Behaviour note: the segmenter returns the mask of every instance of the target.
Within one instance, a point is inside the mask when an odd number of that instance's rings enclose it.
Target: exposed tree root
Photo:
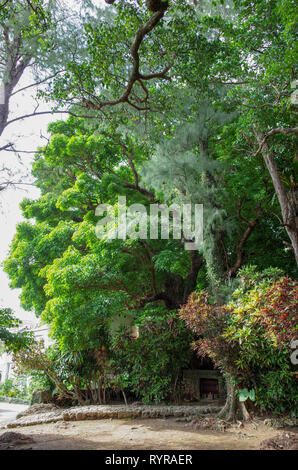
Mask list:
[[[225,419],[225,421],[230,422],[236,423],[238,415],[242,421],[247,422],[251,420],[251,417],[248,411],[244,402],[240,402],[236,394],[236,389],[232,381],[231,377],[228,376],[226,380],[227,386],[227,395],[226,402],[224,406],[217,416],[218,418]]]

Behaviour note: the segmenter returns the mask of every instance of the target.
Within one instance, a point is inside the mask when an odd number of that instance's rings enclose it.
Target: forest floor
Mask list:
[[[266,440],[271,440],[277,436],[292,436],[298,443],[298,428],[279,431],[264,424],[263,420],[257,420],[242,427],[236,424],[224,431],[218,431],[202,429],[195,429],[191,423],[183,423],[174,418],[158,419],[137,419],[126,418],[122,419],[106,419],[90,421],[61,422],[43,424],[27,427],[18,427],[17,431],[29,440],[6,443],[0,443],[0,449],[64,450],[188,450],[254,450],[267,447],[262,442]]]

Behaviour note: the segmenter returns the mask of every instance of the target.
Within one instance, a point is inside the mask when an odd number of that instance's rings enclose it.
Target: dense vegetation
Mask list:
[[[21,324],[20,320],[14,316],[12,310],[8,308],[0,308],[0,355],[4,347],[10,351],[16,351],[23,348],[25,346],[30,342],[31,334],[27,331],[17,331]]]
[[[194,342],[193,347],[201,356],[209,355],[226,376],[228,389],[228,399],[222,414],[227,410],[231,419],[237,410],[237,398],[245,390],[251,390],[253,399],[263,410],[273,410],[281,412],[289,410],[295,415],[297,408],[297,389],[295,371],[289,360],[289,344],[293,338],[297,337],[297,321],[298,299],[297,283],[284,276],[276,269],[264,270],[261,275],[251,268],[241,270],[239,276],[241,280],[238,288],[234,292],[231,300],[227,305],[219,306],[210,301],[207,291],[194,292],[190,297],[187,303],[180,311],[180,315],[197,335],[199,339]],[[249,415],[243,408],[244,417],[248,419]]]
[[[49,124],[49,144],[37,150],[32,171],[41,194],[37,200],[24,199],[21,206],[26,221],[19,224],[5,266],[13,288],[22,288],[21,301],[24,308],[33,311],[50,325],[55,347],[45,353],[38,347],[20,351],[17,359],[22,369],[45,371],[58,391],[79,401],[104,402],[112,380],[123,393],[127,390],[146,401],[174,400],[182,369],[188,366],[191,356],[190,343],[194,342],[200,355],[208,355],[227,377],[228,401],[224,411],[234,418],[239,394],[252,390],[257,405],[266,410],[292,411],[295,400],[295,378],[290,360],[291,342],[297,336],[297,272],[298,250],[297,205],[296,105],[291,86],[295,78],[296,48],[294,2],[277,0],[190,2],[180,0],[143,2],[118,0],[100,9],[90,7],[75,19],[79,33],[74,40],[72,24],[63,32],[70,37],[66,54],[39,61],[40,49],[32,50],[44,71],[63,62],[39,90],[39,96],[70,113],[69,119]],[[125,196],[128,204],[204,204],[204,241],[199,249],[185,250],[184,239],[127,239],[101,240],[96,235],[95,227],[99,219],[96,209],[99,204],[108,204],[118,211],[118,196]],[[59,20],[52,14],[51,3],[31,2],[36,5],[31,18],[44,12],[44,25],[53,35],[37,31],[39,47],[47,48],[55,38],[62,37]],[[24,1],[6,3],[0,15],[19,15],[10,9],[13,3],[24,9],[32,8]],[[129,325],[139,325],[140,336],[133,340],[128,333]],[[52,50],[63,51],[66,37]],[[248,413],[241,401],[244,417]],[[22,41],[29,37],[21,32]]]

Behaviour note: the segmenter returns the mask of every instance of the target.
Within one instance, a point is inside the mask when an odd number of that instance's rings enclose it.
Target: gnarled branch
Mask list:
[[[298,127],[293,128],[289,128],[279,127],[280,128],[273,129],[266,134],[263,139],[259,145],[259,147],[255,155],[256,156],[259,154],[269,138],[274,135],[279,134],[289,135],[298,134]]]
[[[106,106],[113,106],[122,103],[126,103],[138,110],[148,110],[148,107],[141,107],[134,103],[129,98],[136,82],[139,82],[146,94],[145,99],[141,100],[141,102],[146,102],[148,97],[147,93],[147,89],[142,81],[150,80],[156,78],[168,80],[172,79],[166,75],[172,65],[167,65],[161,72],[144,75],[140,73],[140,64],[139,49],[146,35],[148,35],[156,26],[163,17],[165,13],[166,8],[163,7],[161,10],[154,12],[150,19],[141,25],[138,29],[130,48],[130,52],[133,60],[132,70],[125,89],[121,96],[117,100],[102,101],[98,101],[95,103],[89,100],[84,100],[84,105],[90,108],[99,110]],[[107,3],[115,3],[110,1]]]

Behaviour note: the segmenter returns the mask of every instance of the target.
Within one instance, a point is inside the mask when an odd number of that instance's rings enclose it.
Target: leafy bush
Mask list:
[[[194,346],[201,355],[209,355],[222,370],[232,376],[238,389],[255,389],[255,399],[260,408],[278,413],[288,411],[295,413],[297,400],[295,372],[290,361],[291,350],[290,345],[292,340],[297,337],[298,287],[297,282],[281,274],[279,270],[273,269],[259,273],[252,267],[241,271],[238,276],[241,281],[238,289],[234,292],[232,301],[228,305],[218,306],[210,301],[210,296],[205,292],[193,293],[188,302],[180,311],[180,315],[184,320],[189,328],[196,333],[199,337]]]
[[[137,323],[140,333],[138,338],[132,338],[128,332],[122,329],[114,339],[114,358],[115,368],[125,379],[125,386],[136,394],[144,403],[159,402],[165,400],[174,399],[181,370],[188,365],[192,354],[190,346],[193,336],[178,317],[176,312],[170,312],[162,308],[147,309]]]
[[[0,384],[0,397],[7,397],[14,398],[29,399],[30,397],[30,392],[27,387],[22,385],[20,380],[15,379],[15,380],[10,379],[6,379],[3,383]]]
[[[288,411],[295,413],[297,400],[297,385],[293,367],[290,361],[290,342],[297,337],[297,326],[298,296],[297,283],[287,277],[280,277],[273,280],[263,278],[254,283],[249,291],[239,290],[235,292],[233,301],[230,305],[233,311],[228,328],[226,329],[225,336],[230,343],[238,342],[240,346],[240,352],[237,364],[242,371],[248,371],[247,378],[251,385],[255,381],[256,393],[256,403],[264,410],[268,410],[278,413]]]
[[[298,415],[297,403],[298,403],[297,383],[297,379],[288,366],[287,359],[288,361],[288,354],[286,354],[283,362],[280,363],[280,368],[277,369],[259,373],[256,378],[257,389],[256,392],[256,404],[259,405],[262,410],[267,411],[271,411],[276,414],[288,412],[294,416]]]
[[[105,403],[105,391],[107,384],[107,371],[109,363],[104,345],[79,351],[62,351],[55,344],[44,350],[43,342],[32,341],[30,348],[18,351],[14,354],[13,358],[18,374],[28,373],[33,376],[38,386],[41,385],[43,389],[50,390],[61,398],[68,399],[84,404],[91,401],[94,403]]]

